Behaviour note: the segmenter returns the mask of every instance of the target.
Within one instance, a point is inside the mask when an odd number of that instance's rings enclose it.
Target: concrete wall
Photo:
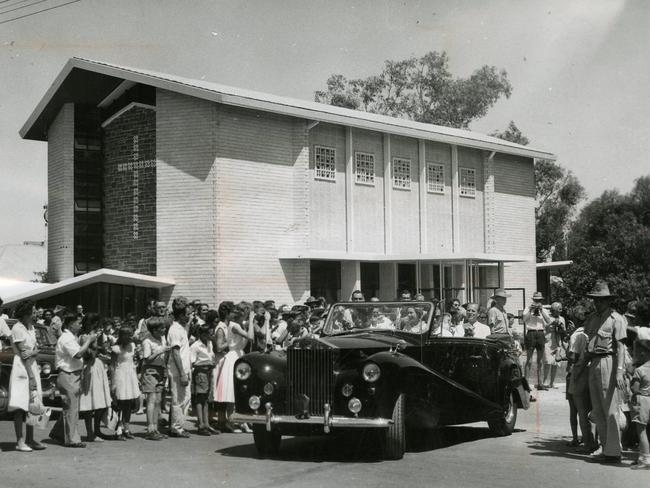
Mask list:
[[[426,161],[444,165],[444,176],[445,186],[443,194],[426,192],[426,240],[427,251],[433,253],[437,252],[446,253],[450,252],[452,245],[452,196],[451,187],[452,183],[451,162],[451,149],[449,145],[431,142],[427,142],[425,147]]]
[[[418,144],[416,140],[401,137],[391,136],[391,166],[395,157],[411,160],[411,189],[396,189],[390,181],[391,201],[391,247],[392,253],[411,253],[419,251],[419,164]]]
[[[156,151],[156,117],[154,109],[135,106],[104,127],[104,267],[151,275],[156,275],[156,171],[155,165]]]
[[[63,105],[48,131],[48,271],[49,279],[54,282],[73,277],[74,273],[74,125],[74,104],[68,103]]]
[[[476,252],[480,253],[484,252],[484,215],[483,204],[484,206],[483,193],[484,188],[483,181],[483,155],[482,151],[468,148],[459,148],[458,150],[459,182],[460,180],[460,168],[470,168],[475,170],[476,182],[476,195],[473,197],[459,196],[459,229],[460,233],[459,238],[460,250],[463,252]]]

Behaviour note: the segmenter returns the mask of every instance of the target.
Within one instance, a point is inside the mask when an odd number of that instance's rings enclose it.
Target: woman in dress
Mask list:
[[[10,377],[8,411],[14,411],[14,425],[17,442],[16,451],[29,452],[33,450],[42,450],[46,447],[34,440],[34,426],[27,425],[25,429],[27,437],[23,437],[23,427],[30,404],[35,402],[42,403],[40,376],[36,359],[38,352],[35,330],[33,326],[35,319],[35,308],[33,302],[25,301],[18,304],[15,310],[15,316],[18,320],[11,330],[14,354],[13,363]]]
[[[95,313],[89,313],[83,317],[80,340],[82,344],[92,331],[98,333],[97,340],[87,351],[84,356],[84,365],[81,382],[80,413],[84,420],[87,434],[88,442],[102,442],[105,437],[101,432],[101,421],[111,403],[111,393],[109,381],[103,359],[107,359],[109,352],[101,330],[101,324],[99,315]]]
[[[239,323],[243,323],[245,307],[238,306],[231,311],[228,320],[228,329],[227,338],[228,352],[221,361],[217,369],[217,375],[215,397],[216,402],[226,404],[226,417],[225,430],[233,432],[238,431],[230,422],[230,418],[234,410],[235,395],[234,392],[234,364],[243,354],[248,342],[253,340],[254,334],[254,330],[252,323],[255,314],[250,310],[247,330]]]
[[[119,411],[122,424],[122,432],[118,439],[123,440],[134,438],[129,428],[131,413],[134,401],[140,397],[140,392],[134,359],[135,349],[135,345],[133,341],[133,329],[126,327],[122,327],[119,331],[116,345],[112,347],[113,363],[114,367],[112,377],[113,381],[112,386],[112,390],[117,402],[117,410]]]
[[[213,384],[211,401],[214,406],[214,412],[216,416],[216,424],[219,430],[226,425],[226,408],[224,403],[217,402],[216,398],[217,382],[220,364],[225,356],[227,351],[228,318],[234,306],[233,302],[222,302],[219,306],[217,312],[210,310],[207,315],[206,322],[211,326],[213,331],[212,336],[213,349],[215,356],[215,366],[212,377]],[[208,427],[211,433],[216,434],[218,430]]]

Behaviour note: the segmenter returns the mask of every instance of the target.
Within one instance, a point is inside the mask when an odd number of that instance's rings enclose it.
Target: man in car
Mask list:
[[[465,337],[474,337],[483,339],[490,335],[491,332],[488,326],[478,321],[479,307],[478,303],[468,303],[466,306],[466,320],[463,325],[465,330]]]

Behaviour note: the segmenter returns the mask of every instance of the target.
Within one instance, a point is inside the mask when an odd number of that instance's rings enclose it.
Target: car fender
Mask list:
[[[261,382],[273,382],[280,386],[284,386],[286,378],[287,361],[285,352],[275,351],[270,352],[255,352],[247,354],[238,359],[235,364],[235,368],[240,362],[246,362],[251,366],[252,372],[252,376],[257,378]]]

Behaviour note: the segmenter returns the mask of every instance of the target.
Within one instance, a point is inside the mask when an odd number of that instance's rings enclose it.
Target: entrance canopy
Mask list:
[[[344,251],[293,250],[287,250],[280,253],[279,259],[301,259],[324,260],[349,261],[374,262],[406,262],[447,261],[470,260],[476,262],[525,262],[534,261],[534,256],[521,255],[499,254],[471,252],[460,254],[422,253],[389,254],[348,252]]]

